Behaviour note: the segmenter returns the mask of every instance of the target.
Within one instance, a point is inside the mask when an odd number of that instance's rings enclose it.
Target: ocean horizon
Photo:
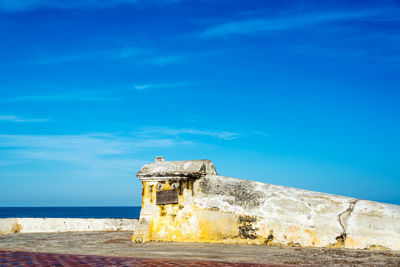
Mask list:
[[[73,206],[69,207],[0,207],[0,218],[99,218],[97,219],[106,218],[129,219],[138,219],[140,214],[141,206],[94,206],[90,207]]]

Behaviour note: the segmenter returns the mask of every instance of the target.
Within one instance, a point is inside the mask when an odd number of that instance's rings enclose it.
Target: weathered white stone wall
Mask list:
[[[13,233],[22,233],[45,232],[61,232],[84,231],[133,231],[138,221],[137,219],[91,219],[69,218],[2,218],[0,221],[0,234]]]
[[[400,206],[293,188],[245,180],[217,175],[213,164],[208,160],[184,161],[170,161],[156,160],[156,162],[147,164],[141,168],[137,175],[142,182],[142,209],[138,226],[132,237],[133,242],[161,241],[198,242],[217,242],[226,243],[318,247],[338,247],[362,249],[383,249],[400,250]],[[177,201],[158,201],[156,196],[163,192],[176,195]]]
[[[400,206],[322,193],[287,187],[256,182],[215,175],[208,175],[194,182],[194,201],[197,208],[244,216],[249,216],[254,219],[248,221],[242,236],[250,239],[262,236],[267,237],[269,232],[271,243],[283,245],[293,245],[325,247],[333,246],[362,249],[369,248],[385,248],[395,250],[400,250]]]

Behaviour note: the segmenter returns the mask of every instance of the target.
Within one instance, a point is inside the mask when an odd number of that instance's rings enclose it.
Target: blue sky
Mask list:
[[[400,1],[347,1],[165,0],[78,0],[0,0],[0,156],[0,206],[63,206],[140,205],[140,183],[134,175],[142,165],[153,160],[155,155],[163,155],[168,160],[211,159],[219,172],[223,175],[378,201],[400,204],[400,98]]]

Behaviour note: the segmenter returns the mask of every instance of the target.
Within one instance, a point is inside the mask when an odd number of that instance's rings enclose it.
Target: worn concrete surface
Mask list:
[[[130,240],[131,232],[72,232],[68,233],[30,233],[6,234],[0,236],[0,249],[15,250],[48,252],[74,254],[103,255],[159,258],[201,260],[211,260],[235,262],[245,262],[275,264],[286,264],[327,266],[331,265],[342,266],[400,266],[400,252],[343,249],[335,248],[328,249],[322,248],[281,247],[275,246],[238,245],[199,243],[155,242],[136,244],[131,244]]]

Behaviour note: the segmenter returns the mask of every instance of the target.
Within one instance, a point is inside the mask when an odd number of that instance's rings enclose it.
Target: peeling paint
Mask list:
[[[14,222],[16,223],[12,225],[11,230],[12,233],[17,233],[21,232],[23,228],[22,225],[17,222]]]
[[[258,219],[254,216],[239,215],[238,219],[239,223],[239,233],[238,237],[240,238],[249,239],[255,239],[259,236],[258,235],[257,233],[259,229],[258,228],[254,226],[254,224],[257,220]]]

